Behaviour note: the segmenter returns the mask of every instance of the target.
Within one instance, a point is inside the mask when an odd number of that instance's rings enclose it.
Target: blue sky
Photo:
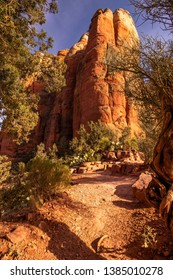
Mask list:
[[[148,35],[157,36],[168,36],[160,28],[156,23],[153,27],[149,22],[141,25],[140,19],[135,18],[134,13],[134,8],[130,4],[128,0],[59,0],[58,3],[59,7],[59,11],[57,15],[48,14],[46,23],[43,27],[47,32],[54,40],[54,48],[48,51],[55,54],[60,50],[64,49],[69,48],[80,39],[81,35],[87,31],[89,27],[91,19],[97,9],[102,8],[100,9],[110,8],[113,12],[118,8],[124,8],[130,12],[136,24],[139,35],[143,33]]]

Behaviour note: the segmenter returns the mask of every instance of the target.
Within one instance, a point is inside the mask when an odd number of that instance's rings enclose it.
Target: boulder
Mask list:
[[[148,200],[146,196],[146,190],[149,185],[149,184],[152,180],[152,175],[145,173],[141,173],[141,175],[140,175],[138,180],[132,185],[133,192],[135,196],[138,200],[138,201],[143,202],[144,202],[148,205],[149,205]]]

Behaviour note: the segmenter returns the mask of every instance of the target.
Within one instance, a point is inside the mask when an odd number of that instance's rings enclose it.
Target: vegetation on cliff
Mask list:
[[[11,162],[9,161],[7,156],[0,156],[0,184],[1,184],[6,181],[7,181],[7,180],[10,176],[11,166]]]
[[[36,126],[38,120],[37,111],[37,103],[38,99],[33,95],[32,96],[25,86],[25,83],[27,79],[35,69],[35,63],[33,53],[36,48],[42,51],[47,50],[52,44],[53,40],[48,36],[44,30],[38,31],[37,24],[41,25],[45,23],[46,19],[46,12],[55,13],[58,11],[57,2],[56,0],[46,1],[48,0],[34,0],[30,1],[24,0],[0,0],[0,70],[0,119],[5,121],[3,125],[4,130],[16,137],[18,144],[28,139],[29,132]]]
[[[52,93],[58,92],[66,85],[65,76],[66,69],[67,67],[64,61],[59,58],[58,56],[51,54],[44,54],[44,55],[41,53],[37,54],[37,60],[40,56],[42,57],[40,61],[38,61],[38,64],[36,68],[35,67],[34,80],[37,82],[43,84],[45,92]]]

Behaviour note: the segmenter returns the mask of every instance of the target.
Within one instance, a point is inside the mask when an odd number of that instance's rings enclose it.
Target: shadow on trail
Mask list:
[[[119,200],[113,201],[113,204],[118,207],[123,208],[130,210],[144,208],[146,208],[146,204],[145,206],[144,203],[137,201],[133,193],[132,188],[132,184],[121,184],[116,186],[114,194],[120,198],[122,200]]]
[[[145,205],[140,202],[135,202],[131,201],[133,202],[125,201],[113,201],[113,204],[118,207],[123,208],[130,210],[139,209],[144,209],[142,208],[146,207]]]
[[[73,233],[65,223],[54,221],[56,220],[50,220],[42,218],[41,221],[43,225],[44,225],[42,229],[50,238],[49,244],[47,248],[50,252],[52,252],[57,259],[62,260],[101,260],[105,259],[99,255],[95,253],[74,233]]]
[[[125,182],[130,180],[135,182],[137,180],[137,176],[133,175],[123,175],[119,174],[112,176],[108,174],[106,174],[103,171],[99,172],[95,172],[85,175],[87,174],[81,174],[81,177],[80,174],[73,175],[73,180],[72,185],[83,184],[92,184],[115,183],[115,184],[121,180],[121,181],[123,180]]]
[[[122,199],[130,200],[130,201],[135,199],[134,195],[133,194],[132,188],[132,184],[120,184],[122,185],[117,185],[115,190],[114,194]]]
[[[50,251],[54,255],[56,259],[61,260],[104,260],[105,258],[95,252],[90,248],[87,245],[82,239],[73,232],[72,232],[67,224],[63,222],[58,221],[55,215],[55,218],[51,216],[50,217],[46,216],[51,212],[52,207],[55,208],[58,204],[60,208],[65,207],[73,211],[83,213],[86,215],[90,215],[90,213],[86,206],[79,202],[76,202],[70,199],[67,193],[63,193],[63,194],[59,196],[50,203],[50,206],[48,202],[48,204],[45,212],[32,212],[33,217],[29,221],[27,218],[29,211],[25,213],[21,213],[17,216],[18,215],[7,216],[3,218],[3,222],[9,222],[16,223],[17,221],[17,226],[22,225],[26,226],[30,225],[38,228],[45,233],[49,237],[49,241],[48,245],[46,249]],[[40,236],[36,236],[36,240],[41,237]]]
[[[33,220],[33,224],[39,228],[40,223],[42,224],[41,228],[50,238],[50,240],[47,249],[54,254],[55,257],[60,260],[100,260],[104,258],[97,254],[88,247],[85,242],[84,242],[73,232],[72,232],[67,224],[63,222],[59,222],[56,218],[56,213],[54,217],[44,217],[48,213],[42,214],[44,213],[38,213],[37,218],[35,222]],[[67,193],[63,193],[62,195],[58,196],[55,200],[51,202],[50,207],[52,206],[56,208],[56,203],[60,208],[65,207],[77,213],[79,212],[84,214],[90,216],[90,212],[88,208],[84,205],[82,203],[78,202],[72,200]],[[49,206],[47,210],[49,211]]]

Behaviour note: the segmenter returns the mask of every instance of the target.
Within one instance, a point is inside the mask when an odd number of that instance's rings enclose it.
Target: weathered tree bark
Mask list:
[[[153,160],[151,164],[151,167],[155,174],[155,176],[149,185],[147,191],[147,197],[150,202],[159,209],[160,213],[162,217],[166,222],[168,226],[171,230],[173,236],[173,102],[169,99],[164,97],[162,101],[163,125],[162,130],[158,141],[155,147],[153,155]]]

